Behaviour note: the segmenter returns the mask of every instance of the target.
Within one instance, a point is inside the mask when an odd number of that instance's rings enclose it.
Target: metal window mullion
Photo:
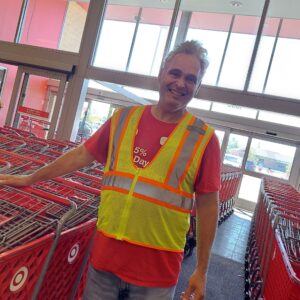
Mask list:
[[[12,126],[17,128],[19,125],[20,115],[17,113],[18,107],[23,105],[25,99],[28,86],[29,80],[29,78],[30,74],[26,72],[24,74],[22,83],[21,88],[18,99],[16,105],[16,112],[14,116],[13,124],[14,125]]]
[[[94,58],[96,46],[100,28],[104,18],[104,13],[107,6],[107,0],[98,1],[94,0],[89,2],[90,3],[82,37],[78,56],[78,64],[76,70],[73,75],[69,80],[67,91],[64,99],[57,128],[56,137],[58,139],[62,139],[75,140],[76,138],[79,121],[88,86],[88,81],[86,78],[86,74],[89,67]]]
[[[176,36],[175,45],[177,45],[184,41],[186,37],[190,22],[192,14],[192,12],[187,11],[183,11],[180,19],[178,31]]]
[[[23,1],[19,17],[18,22],[18,23],[15,34],[14,41],[15,43],[19,43],[21,38],[22,33],[24,28],[25,18],[26,17],[29,0],[23,0]]]
[[[63,19],[61,28],[58,41],[58,49],[61,49],[61,44],[63,36],[63,31],[66,24],[67,16],[68,11],[70,6],[70,2],[68,1],[66,5],[66,9],[65,10]]]
[[[264,95],[265,91],[269,77],[271,68],[275,53],[279,36],[282,26],[283,19],[281,18],[279,23],[278,26],[276,34],[275,40],[272,51],[268,67],[264,83],[262,92]]]
[[[175,4],[171,21],[167,38],[163,55],[162,64],[169,51],[175,27],[179,12],[181,4],[181,0],[176,0]]]
[[[250,148],[252,141],[252,134],[248,134],[246,135],[248,139],[247,138],[247,142],[243,158],[242,163],[241,169],[244,171],[245,171],[245,166],[248,159]]]
[[[136,18],[136,23],[134,32],[131,44],[130,49],[128,56],[127,62],[125,70],[126,72],[128,71],[131,60],[132,55],[135,44],[137,34],[139,27],[140,22],[141,20],[142,8],[140,8],[138,14],[138,16]]]
[[[155,60],[156,57],[158,52],[159,43],[162,33],[162,27],[160,26],[159,34],[157,39],[157,43],[156,44],[153,58],[150,69],[149,75],[151,75],[153,71]]]
[[[67,81],[67,77],[66,75],[60,79],[60,81],[58,91],[57,93],[53,111],[50,122],[50,127],[47,136],[47,138],[55,138],[58,122],[60,115],[61,110],[63,102],[64,95],[66,87]]]
[[[261,38],[267,15],[269,7],[270,1],[271,0],[265,0],[264,8],[263,9],[262,14],[259,25],[252,54],[248,70],[244,87],[244,91],[248,91],[249,86],[254,67],[254,65],[256,58]]]
[[[223,67],[227,51],[231,35],[233,26],[234,24],[235,19],[235,15],[232,15],[232,17],[228,33],[224,49],[223,53],[219,70],[216,82],[216,86],[218,86],[219,82]]]
[[[18,97],[20,89],[20,86],[23,79],[23,67],[19,66],[17,72],[11,96],[7,113],[6,118],[5,124],[9,126],[13,126],[13,123],[16,112]]]

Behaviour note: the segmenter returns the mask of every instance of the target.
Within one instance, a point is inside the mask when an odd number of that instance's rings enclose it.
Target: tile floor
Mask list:
[[[244,259],[248,236],[251,222],[252,214],[238,209],[235,209],[233,214],[225,221],[219,226],[216,237],[213,247],[212,252],[218,255],[223,256],[238,262],[244,263]]]

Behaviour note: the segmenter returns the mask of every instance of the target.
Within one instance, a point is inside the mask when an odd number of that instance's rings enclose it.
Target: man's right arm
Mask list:
[[[26,186],[42,180],[45,180],[64,175],[79,169],[90,164],[95,159],[88,151],[84,145],[81,145],[76,148],[71,150],[49,164],[39,169],[33,173],[29,175],[0,175],[0,185]]]

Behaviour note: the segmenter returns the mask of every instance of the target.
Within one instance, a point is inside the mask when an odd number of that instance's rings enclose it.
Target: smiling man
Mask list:
[[[168,300],[173,299],[175,287],[180,273],[186,234],[189,228],[189,218],[195,202],[197,214],[197,264],[186,289],[182,295],[182,299],[202,300],[205,294],[206,276],[211,248],[215,234],[218,216],[218,193],[220,186],[220,148],[213,129],[204,122],[186,111],[186,107],[197,91],[208,64],[206,51],[197,41],[186,41],[173,50],[165,60],[158,77],[160,98],[157,105],[139,106],[120,109],[84,144],[66,154],[47,166],[28,176],[0,176],[0,184],[25,185],[64,174],[85,166],[95,159],[105,165],[95,240],[93,245],[87,283],[83,299],[88,300],[111,300],[120,299],[143,300]]]
[[[174,55],[165,62],[164,66],[161,70],[158,78],[160,86],[159,90],[160,94],[160,98],[157,106],[154,106],[156,112],[162,114],[160,117],[161,119],[163,114],[165,121],[177,122],[186,110],[187,105],[193,97],[196,91],[199,86],[202,73],[202,68],[199,60],[195,55],[184,53],[179,53]]]

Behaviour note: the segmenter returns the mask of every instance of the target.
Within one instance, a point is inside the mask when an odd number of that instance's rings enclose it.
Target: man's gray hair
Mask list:
[[[207,50],[203,47],[201,42],[194,40],[189,40],[191,41],[186,41],[178,45],[170,52],[168,54],[164,60],[162,66],[162,68],[176,55],[181,53],[186,54],[193,55],[198,58],[201,67],[200,76],[199,80],[201,81],[204,75],[209,64],[208,57],[207,59],[208,54]]]

